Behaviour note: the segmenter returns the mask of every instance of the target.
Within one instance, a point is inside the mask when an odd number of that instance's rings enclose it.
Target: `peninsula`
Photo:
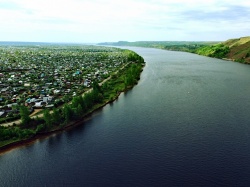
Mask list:
[[[0,46],[0,62],[1,66],[0,71],[0,150],[5,150],[20,143],[32,140],[73,126],[82,122],[84,118],[99,108],[116,99],[120,93],[130,89],[135,85],[140,78],[140,74],[145,64],[144,59],[133,51],[109,47],[89,46],[75,45],[77,46],[65,45],[33,45],[29,44],[21,45],[5,45]]]

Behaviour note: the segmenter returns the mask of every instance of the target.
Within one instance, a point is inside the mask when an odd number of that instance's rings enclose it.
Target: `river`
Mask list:
[[[121,94],[117,101],[96,112],[80,126],[65,132],[43,139],[39,140],[32,144],[14,149],[0,156],[0,186],[129,186],[250,186],[250,66],[242,64],[200,56],[188,53],[145,48],[131,48],[145,59],[146,64],[139,83],[131,90],[125,94]]]

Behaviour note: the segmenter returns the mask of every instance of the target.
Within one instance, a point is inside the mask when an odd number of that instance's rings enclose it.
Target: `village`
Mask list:
[[[57,107],[69,101],[75,96],[82,94],[91,87],[93,81],[97,82],[101,82],[113,73],[126,64],[128,56],[124,50],[115,48],[94,46],[10,46],[0,46],[0,123],[11,121],[20,118],[18,107],[24,105],[28,107],[31,114],[36,109],[52,108]]]

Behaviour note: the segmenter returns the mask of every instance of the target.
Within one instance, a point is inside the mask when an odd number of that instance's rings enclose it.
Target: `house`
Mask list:
[[[47,103],[48,101],[48,97],[43,97],[43,102]]]
[[[0,111],[0,118],[3,117],[4,117],[8,114],[4,111]]]
[[[7,106],[8,108],[12,108],[13,106],[17,106],[19,104],[15,103],[11,103],[13,104],[8,104]]]
[[[32,107],[37,108],[42,108],[46,106],[46,102],[40,101],[39,102],[35,102],[35,105]]]
[[[61,92],[61,91],[57,89],[52,91],[54,92],[52,93],[57,94]]]
[[[24,83],[24,87],[30,87],[30,83]]]
[[[45,96],[47,97],[43,97],[43,102],[49,103],[53,101],[54,97],[50,96]]]
[[[6,88],[2,88],[0,92],[1,93],[5,93],[10,89],[7,87],[8,88],[4,87]]]

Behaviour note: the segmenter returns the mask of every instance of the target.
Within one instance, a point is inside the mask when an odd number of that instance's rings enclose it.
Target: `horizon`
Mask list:
[[[80,44],[78,45],[82,44],[86,45],[87,44],[92,44],[109,43],[113,43],[126,42],[130,43],[141,42],[224,42],[222,41],[210,41],[206,40],[202,41],[202,40],[197,41],[191,40],[149,40],[133,41],[125,41],[121,40],[117,41],[112,41],[96,42],[48,42],[44,41],[46,42],[40,41],[1,41],[0,39],[0,43],[33,43],[50,44]],[[235,37],[234,39],[236,39]]]
[[[228,39],[249,36],[250,21],[247,19],[250,15],[250,3],[242,0],[213,0],[206,2],[201,2],[197,0],[191,0],[187,1],[181,0],[144,0],[113,1],[109,0],[94,0],[90,2],[86,0],[39,0],[35,1],[29,0],[0,0],[0,23],[3,29],[0,30],[0,41],[59,43],[97,43],[108,42],[129,41],[133,42],[138,41],[224,41]]]

